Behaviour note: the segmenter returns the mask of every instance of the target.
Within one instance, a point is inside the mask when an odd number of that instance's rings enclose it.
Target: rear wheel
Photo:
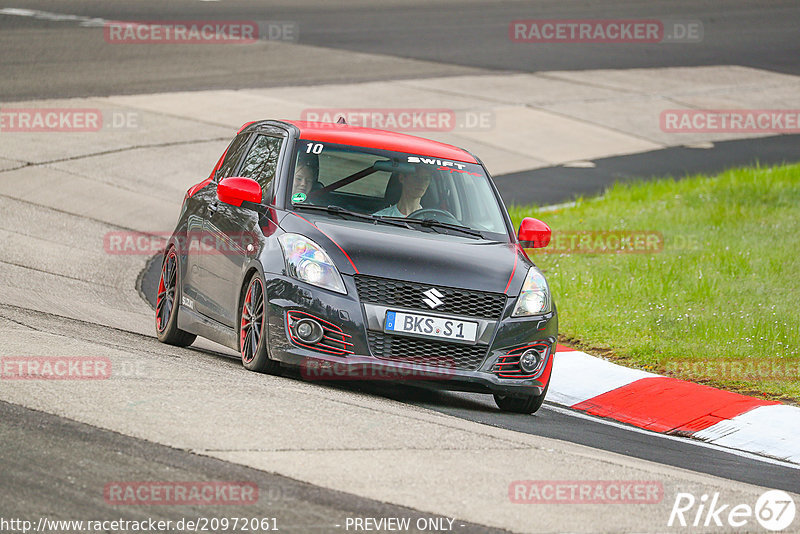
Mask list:
[[[541,407],[543,403],[549,387],[549,382],[541,395],[531,395],[520,397],[505,396],[494,394],[494,399],[497,405],[502,410],[508,412],[530,414],[535,413]]]
[[[240,309],[240,351],[244,367],[253,371],[277,374],[279,367],[279,363],[269,358],[265,333],[266,327],[266,301],[263,281],[260,275],[255,273],[250,280]]]
[[[158,340],[167,344],[183,347],[191,345],[196,340],[196,335],[180,330],[177,325],[178,311],[181,296],[180,287],[180,274],[177,254],[174,248],[170,248],[163,261],[156,303],[155,321]]]

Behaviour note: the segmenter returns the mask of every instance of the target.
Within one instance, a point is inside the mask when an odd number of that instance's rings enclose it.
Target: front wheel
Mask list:
[[[503,411],[516,413],[531,414],[535,413],[541,407],[543,403],[549,387],[549,382],[541,395],[531,395],[520,397],[505,396],[494,394],[494,399],[498,407]]]
[[[250,280],[240,310],[240,351],[243,365],[246,369],[258,372],[265,372],[271,374],[277,374],[279,369],[279,363],[270,359],[267,351],[266,328],[266,300],[263,280],[257,272]]]
[[[196,335],[179,329],[177,325],[178,309],[181,297],[179,264],[177,254],[174,248],[170,248],[162,264],[161,276],[157,293],[155,319],[157,336],[160,342],[181,347],[189,346],[195,341]]]

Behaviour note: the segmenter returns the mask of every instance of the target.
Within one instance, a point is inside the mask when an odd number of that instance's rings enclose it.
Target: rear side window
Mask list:
[[[232,176],[236,169],[247,147],[249,139],[249,134],[240,134],[233,140],[226,153],[225,159],[217,174],[217,181]]]
[[[267,199],[271,197],[271,185],[275,176],[282,142],[282,138],[271,137],[264,135],[259,135],[256,139],[246,157],[239,173],[240,176],[251,178],[258,182],[262,188],[263,198]]]

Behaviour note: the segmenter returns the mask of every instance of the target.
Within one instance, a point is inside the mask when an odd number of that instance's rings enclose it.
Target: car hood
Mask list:
[[[323,246],[329,253],[343,273],[362,274],[398,280],[415,281],[421,283],[500,293],[518,291],[521,285],[517,275],[522,272],[523,277],[528,268],[521,263],[527,262],[515,244],[494,242],[466,237],[433,233],[367,222],[316,217],[303,214],[302,218],[313,225],[321,235],[312,235],[308,226],[296,228]],[[287,221],[295,218],[288,216]]]

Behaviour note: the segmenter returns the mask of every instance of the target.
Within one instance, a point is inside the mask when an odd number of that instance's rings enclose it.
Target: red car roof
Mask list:
[[[285,120],[284,122],[294,125],[300,130],[300,138],[310,140],[371,148],[375,148],[471,163],[477,163],[476,159],[466,151],[455,146],[414,136],[383,130],[330,123]]]

